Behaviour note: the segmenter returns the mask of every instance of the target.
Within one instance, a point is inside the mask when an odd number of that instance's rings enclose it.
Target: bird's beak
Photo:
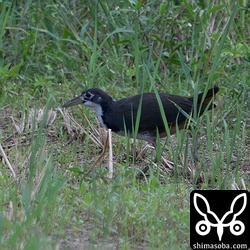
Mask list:
[[[81,95],[67,102],[63,105],[63,108],[66,108],[80,104],[84,104],[83,103],[81,96]]]

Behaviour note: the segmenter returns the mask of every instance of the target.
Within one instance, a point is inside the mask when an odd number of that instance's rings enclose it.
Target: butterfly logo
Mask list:
[[[232,202],[230,208],[230,210],[223,215],[221,219],[219,219],[217,215],[212,211],[210,210],[210,206],[206,198],[202,195],[198,193],[195,193],[193,199],[194,206],[197,212],[202,216],[203,216],[204,220],[201,220],[196,224],[195,229],[198,234],[202,236],[208,235],[212,227],[218,228],[217,229],[217,234],[220,242],[222,238],[224,231],[224,227],[229,227],[230,231],[233,235],[238,236],[242,234],[245,230],[245,226],[242,221],[236,219],[244,210],[246,207],[247,201],[247,197],[246,193],[243,193],[235,197]],[[241,199],[243,199],[243,204],[239,211],[234,211],[238,209],[236,209],[235,204]],[[200,198],[204,205],[205,202],[205,205],[206,211],[204,212],[199,207],[197,202]],[[232,220],[228,223],[224,223],[226,219],[229,215],[232,216]],[[212,223],[211,219],[214,219]]]

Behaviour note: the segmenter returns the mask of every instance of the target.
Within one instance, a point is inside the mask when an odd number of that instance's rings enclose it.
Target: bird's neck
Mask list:
[[[104,103],[101,104],[103,105],[97,104],[92,108],[95,110],[95,111],[97,115],[99,121],[102,126],[106,129],[107,129],[107,127],[104,122],[103,117],[107,112],[112,112],[114,102],[112,99],[111,101]]]

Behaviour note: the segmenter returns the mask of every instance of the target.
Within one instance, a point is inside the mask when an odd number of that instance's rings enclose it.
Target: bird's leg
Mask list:
[[[156,154],[155,158],[153,162],[156,163],[160,163],[172,170],[173,170],[173,167],[174,163],[166,159],[162,156],[162,151],[160,145],[160,140],[156,140],[158,141],[151,142],[153,141],[149,142],[153,145],[148,144],[144,147],[143,148],[138,155],[138,157],[144,153],[150,148],[156,150]],[[149,165],[147,165],[143,167],[138,172],[136,176],[137,178],[141,178],[142,177],[146,174],[149,169]]]
[[[195,171],[197,169],[198,165],[198,144],[199,144],[197,131],[196,130],[194,127],[193,129],[191,129],[192,144],[192,148],[191,153],[192,151],[193,162],[195,167]]]
[[[102,151],[97,160],[95,161],[94,166],[95,166],[101,162],[105,154],[107,147],[109,139],[109,135],[107,130],[105,140]]]
[[[144,176],[147,172],[149,170],[149,166],[147,165],[143,167],[137,172],[136,177],[136,178],[140,178]]]
[[[145,158],[146,154],[148,150],[148,149],[152,148],[150,149],[155,149],[155,147],[147,143],[145,146],[144,145],[142,149],[141,149],[137,155],[135,160],[141,159]]]
[[[171,172],[174,168],[172,167],[174,166],[174,162],[168,160],[163,157],[162,154],[163,150],[162,149],[160,156],[160,162],[166,167],[167,166],[170,170],[171,168]],[[160,144],[160,140],[158,144],[161,145]],[[156,146],[160,147],[158,145]]]
[[[106,136],[102,151],[100,155],[99,154],[98,158],[93,165],[87,172],[86,175],[88,175],[95,167],[95,166],[101,162],[105,154],[109,140],[109,135],[107,130],[106,135]]]
[[[157,139],[153,144],[155,148],[156,151],[155,162],[158,163],[161,161],[162,154],[160,144],[160,140],[158,137]]]
[[[153,144],[152,142],[153,146],[149,144],[146,144],[140,151],[136,158],[136,159],[140,158],[144,158],[145,155],[149,148],[154,149],[155,149],[155,147],[154,142]],[[138,178],[142,178],[144,175],[145,177],[145,175],[149,169],[149,165],[147,165],[141,168],[140,169],[137,173],[136,176]]]
[[[193,141],[193,155],[195,166],[197,166],[198,162],[198,138],[196,135]]]

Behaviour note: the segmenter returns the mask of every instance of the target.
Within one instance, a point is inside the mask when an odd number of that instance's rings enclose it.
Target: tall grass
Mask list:
[[[6,206],[5,213],[0,213],[1,220],[0,231],[1,247],[17,249],[22,248],[40,248],[48,244],[47,235],[52,231],[51,222],[57,213],[58,207],[58,200],[59,190],[62,188],[63,182],[62,178],[58,175],[53,163],[51,154],[47,152],[46,144],[47,142],[46,129],[46,125],[48,109],[51,108],[51,98],[48,99],[43,116],[38,128],[34,118],[32,127],[30,147],[23,151],[24,157],[20,155],[18,161],[18,165],[15,166],[16,178],[13,182],[10,177],[8,181],[5,176],[1,176],[1,190],[6,192],[1,194],[2,201],[8,201],[9,206]],[[16,154],[19,154],[21,145],[17,145]]]

